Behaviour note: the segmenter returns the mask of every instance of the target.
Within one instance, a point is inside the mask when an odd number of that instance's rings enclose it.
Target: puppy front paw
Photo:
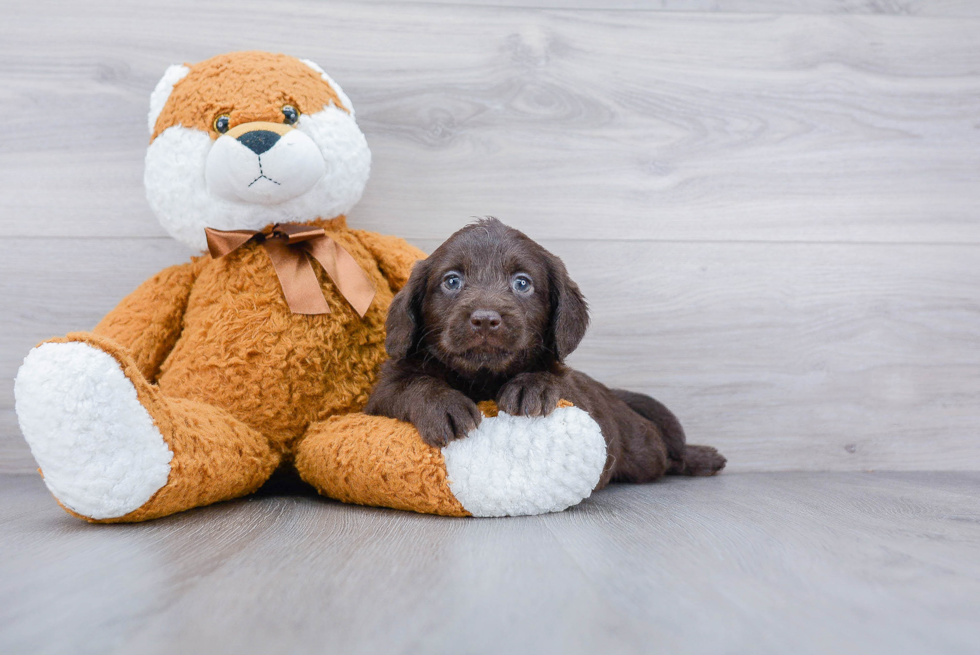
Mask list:
[[[534,372],[517,375],[501,388],[496,401],[499,409],[513,416],[547,416],[556,408],[561,397],[561,381],[559,377],[551,373],[545,372]]]
[[[446,446],[452,440],[464,437],[468,433],[478,427],[482,419],[482,415],[476,404],[462,393],[453,390],[429,400],[413,409],[411,421],[427,444],[439,448]]]

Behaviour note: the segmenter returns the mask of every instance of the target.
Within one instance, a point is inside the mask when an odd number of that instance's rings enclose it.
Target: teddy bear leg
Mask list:
[[[599,426],[587,413],[564,402],[547,417],[516,417],[497,412],[492,403],[479,406],[485,417],[478,428],[440,449],[426,445],[411,424],[387,418],[357,414],[334,417],[310,427],[296,452],[296,466],[303,478],[326,496],[348,502],[454,516],[519,516],[561,511],[582,501],[592,493],[607,464],[606,445]]]
[[[92,522],[128,522],[141,521],[247,494],[261,486],[278,464],[281,456],[271,448],[266,438],[218,408],[192,401],[164,397],[144,379],[130,356],[107,339],[78,332],[62,340],[39,345],[26,357],[15,381],[16,410],[21,429],[32,450],[48,489],[69,513]]]
[[[357,413],[334,417],[311,425],[296,448],[294,464],[301,477],[324,495],[345,502],[451,516],[470,516],[449,488],[444,458],[440,449],[426,445],[410,424],[388,418]]]

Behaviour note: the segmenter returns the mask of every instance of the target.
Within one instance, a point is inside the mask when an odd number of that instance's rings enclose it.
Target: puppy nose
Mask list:
[[[471,327],[476,330],[489,331],[498,329],[502,321],[500,314],[492,310],[477,310],[472,313],[470,317]]]
[[[238,137],[238,141],[253,151],[256,155],[260,155],[271,149],[280,138],[280,135],[275,132],[267,130],[252,130],[245,133]]]

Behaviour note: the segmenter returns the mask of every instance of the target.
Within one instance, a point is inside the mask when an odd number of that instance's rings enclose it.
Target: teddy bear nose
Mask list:
[[[267,130],[253,130],[244,133],[238,137],[238,141],[253,151],[256,155],[260,155],[271,149],[280,138],[280,135],[275,132]]]

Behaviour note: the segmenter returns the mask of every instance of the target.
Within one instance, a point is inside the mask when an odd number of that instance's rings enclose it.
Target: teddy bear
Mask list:
[[[27,355],[15,381],[15,413],[49,490],[68,514],[97,523],[144,521],[253,493],[279,468],[290,467],[323,495],[342,501],[454,516],[498,516],[563,510],[589,496],[606,462],[605,445],[597,424],[582,410],[566,405],[544,418],[511,417],[483,405],[487,419],[472,434],[440,450],[425,444],[410,424],[360,413],[386,357],[384,323],[388,305],[424,253],[399,238],[348,227],[346,215],[363,194],[372,158],[350,101],[338,84],[313,61],[264,52],[236,52],[168,68],[151,95],[144,182],[149,205],[169,234],[199,254],[148,279],[90,330],[44,341]]]

